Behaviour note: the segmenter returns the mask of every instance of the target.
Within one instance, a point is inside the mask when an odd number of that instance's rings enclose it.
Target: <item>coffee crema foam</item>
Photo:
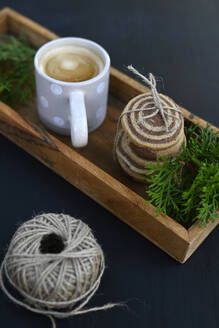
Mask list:
[[[47,75],[54,79],[66,82],[80,82],[88,80],[98,75],[102,70],[104,66],[103,62],[100,56],[94,52],[84,47],[72,45],[68,45],[60,47],[56,45],[54,48],[49,49],[42,54],[39,59],[39,66],[42,71]]]

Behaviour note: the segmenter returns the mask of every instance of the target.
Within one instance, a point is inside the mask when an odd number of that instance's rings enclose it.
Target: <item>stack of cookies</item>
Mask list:
[[[166,156],[172,159],[182,151],[182,142],[186,143],[186,140],[184,132],[184,120],[181,112],[177,107],[173,100],[166,96],[159,93],[159,103],[162,107],[162,111],[154,105],[154,96],[152,92],[148,93],[139,95],[130,101],[125,108],[120,117],[117,134],[115,142],[115,153],[119,163],[123,170],[131,177],[138,181],[144,181],[145,179],[144,173],[146,172],[145,165],[147,163],[156,163],[156,159]]]

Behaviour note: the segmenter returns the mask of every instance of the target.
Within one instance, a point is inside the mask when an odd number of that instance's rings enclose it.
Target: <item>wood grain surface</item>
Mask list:
[[[28,107],[20,107],[15,110],[0,102],[0,132],[4,135],[79,189],[106,208],[141,234],[178,261],[182,263],[186,261],[218,223],[218,221],[209,224],[204,228],[200,228],[197,222],[187,230],[171,218],[160,215],[155,217],[154,213],[155,209],[152,205],[148,205],[145,200],[145,186],[132,181],[120,168],[118,164],[113,161],[112,151],[117,122],[119,116],[127,101],[136,95],[147,91],[147,88],[114,68],[111,68],[110,83],[110,91],[107,116],[101,127],[89,134],[89,145],[81,150],[74,150],[71,146],[70,138],[61,136],[47,130],[38,119],[36,103],[34,100]],[[58,36],[9,8],[0,11],[0,31],[16,34],[22,33],[27,36],[33,45],[37,47],[50,40],[58,37]],[[205,126],[206,122],[182,107],[181,109],[187,122],[196,123]]]

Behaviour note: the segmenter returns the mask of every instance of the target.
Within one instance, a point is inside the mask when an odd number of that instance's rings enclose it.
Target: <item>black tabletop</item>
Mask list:
[[[127,301],[127,307],[83,315],[63,320],[57,320],[58,327],[84,327],[106,328],[119,327],[134,328],[138,327],[167,328],[184,327],[219,328],[219,286],[218,282],[219,266],[218,228],[213,232],[189,260],[183,265],[176,262],[163,252],[114,216],[5,138],[0,136],[0,181],[1,217],[0,238],[1,260],[13,233],[17,229],[17,225],[29,219],[35,214],[45,212],[63,212],[84,220],[93,230],[104,251],[107,265],[99,290],[89,305],[102,305],[108,302]],[[113,66],[127,73],[126,65],[131,63],[143,73],[151,72],[162,78],[158,89],[173,98],[179,104],[217,126],[219,122],[218,96],[219,90],[219,2],[215,0],[188,0],[180,1],[172,0],[136,1],[128,0],[93,1],[42,0],[34,1],[24,0],[14,1],[6,0],[1,2],[2,6],[10,6],[61,36],[76,36],[88,38],[98,42],[106,48],[110,54]],[[25,310],[13,304],[0,292],[0,305],[1,323],[6,327],[50,327],[48,319]]]

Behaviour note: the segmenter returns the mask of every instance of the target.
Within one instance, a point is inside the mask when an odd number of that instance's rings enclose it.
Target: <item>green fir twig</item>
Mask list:
[[[6,103],[11,106],[14,106],[18,104],[27,104],[32,98],[34,94],[35,86],[33,70],[33,62],[35,51],[27,42],[23,37],[16,38],[13,36],[5,35],[0,37],[0,100]]]
[[[184,225],[188,225],[188,222],[199,220],[203,227],[210,220],[214,221],[218,217],[219,199],[219,134],[214,132],[207,124],[206,129],[196,125],[185,129],[185,133],[187,138],[187,146],[183,145],[183,150],[181,154],[177,155],[174,160],[170,160],[165,157],[157,161],[156,165],[148,164],[144,166],[147,168],[146,179],[148,184],[146,192],[150,202],[156,206],[156,213],[162,213],[173,218]]]

